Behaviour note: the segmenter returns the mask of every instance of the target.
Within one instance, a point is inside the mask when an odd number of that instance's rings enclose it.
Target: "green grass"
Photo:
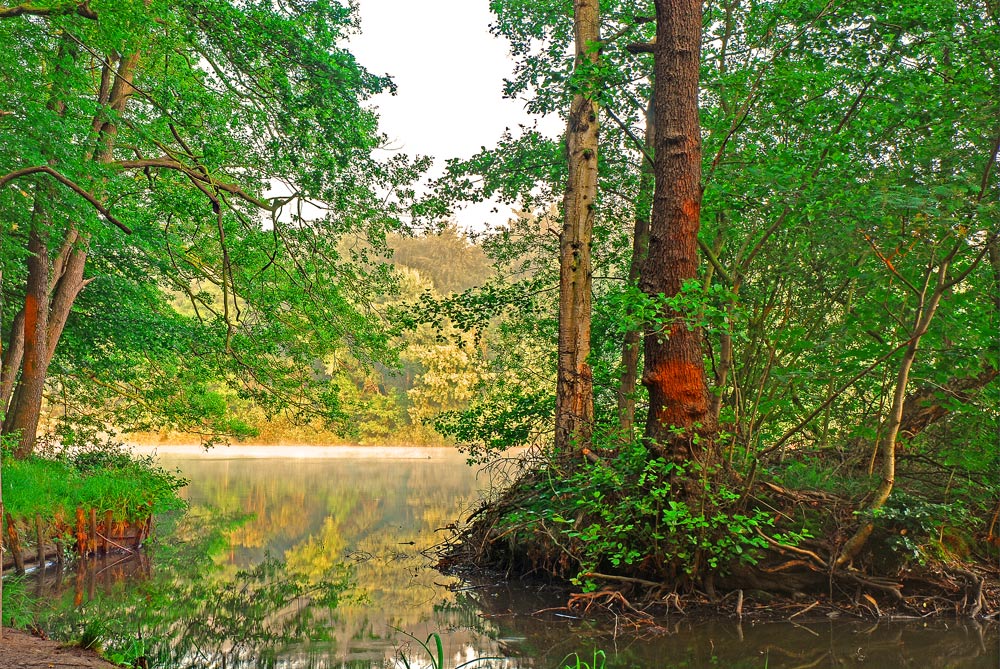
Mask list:
[[[38,515],[47,521],[60,517],[64,520],[71,520],[77,508],[94,509],[100,512],[112,511],[116,520],[138,520],[153,514],[184,506],[176,492],[187,482],[176,474],[163,469],[150,459],[133,456],[124,452],[105,449],[97,456],[98,451],[45,457],[34,456],[20,460],[5,456],[2,465],[3,498],[6,511],[14,518],[31,519]]]

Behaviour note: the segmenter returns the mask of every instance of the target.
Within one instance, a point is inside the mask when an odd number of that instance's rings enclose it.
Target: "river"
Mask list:
[[[782,623],[695,622],[675,614],[657,628],[630,628],[624,621],[583,619],[558,608],[564,603],[555,593],[536,584],[492,578],[470,583],[435,571],[432,547],[446,537],[450,524],[473,508],[488,481],[452,449],[238,447],[206,451],[193,447],[163,447],[157,456],[165,467],[180,470],[191,482],[183,493],[190,507],[185,517],[160,518],[158,538],[145,555],[133,559],[105,558],[68,573],[49,572],[24,587],[46,609],[38,615],[55,634],[74,635],[93,627],[121,657],[144,654],[158,667],[357,667],[427,667],[438,664],[437,634],[444,667],[453,669],[474,660],[477,667],[649,667],[678,668],[935,667],[995,669],[1000,663],[999,624],[957,620],[931,620],[903,622],[798,619]]]

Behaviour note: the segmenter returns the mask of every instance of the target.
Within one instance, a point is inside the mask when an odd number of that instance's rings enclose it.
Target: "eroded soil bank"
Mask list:
[[[508,577],[537,579],[567,585],[566,612],[575,615],[593,615],[601,611],[625,617],[639,626],[654,626],[666,614],[762,620],[859,618],[908,620],[936,617],[1000,619],[1000,571],[993,542],[944,523],[939,530],[945,541],[925,538],[926,549],[910,557],[897,548],[899,537],[912,537],[905,525],[885,522],[851,564],[837,565],[836,555],[858,520],[851,500],[826,492],[788,489],[766,482],[747,487],[747,509],[734,518],[746,518],[762,508],[780,520],[742,536],[754,560],[730,560],[722,569],[706,570],[699,579],[689,578],[682,570],[656,560],[657,544],[637,529],[613,535],[623,542],[601,541],[612,521],[638,528],[641,520],[616,510],[623,492],[598,491],[609,513],[578,501],[587,497],[585,488],[564,490],[543,472],[530,472],[503,493],[484,502],[443,548],[440,567],[446,570],[492,570]],[[811,528],[792,541],[773,537],[804,526]],[[724,526],[714,535],[705,535],[718,543],[727,538]],[[627,548],[639,557],[616,561]]]
[[[0,669],[101,669],[112,668],[116,666],[100,657],[96,652],[76,646],[70,646],[53,640],[45,639],[20,631],[4,627],[0,641]]]

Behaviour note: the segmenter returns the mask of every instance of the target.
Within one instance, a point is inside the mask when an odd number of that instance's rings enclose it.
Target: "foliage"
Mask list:
[[[774,524],[773,516],[764,509],[743,508],[745,502],[737,492],[705,482],[701,506],[695,507],[676,498],[677,482],[685,476],[680,465],[650,456],[642,445],[634,443],[618,447],[613,459],[565,469],[554,461],[536,478],[523,505],[507,513],[501,521],[504,531],[512,532],[516,542],[528,546],[549,541],[563,554],[559,560],[568,566],[562,574],[592,590],[597,586],[590,572],[638,574],[653,580],[692,572],[705,563],[714,571],[725,572],[737,561],[754,564],[767,541],[759,534]],[[809,534],[802,529],[798,538]]]
[[[676,313],[688,329],[698,329],[711,334],[725,333],[739,336],[741,331],[735,329],[737,324],[734,312],[729,308],[737,296],[723,285],[713,284],[706,289],[700,280],[688,280],[679,293],[669,297],[662,294],[650,296],[634,285],[627,285],[623,291],[609,291],[599,307],[606,312],[603,316],[623,334],[627,331],[648,328],[653,336],[664,336],[674,321],[667,318],[667,313]]]
[[[113,511],[116,519],[133,521],[181,507],[183,503],[177,493],[188,482],[174,472],[166,471],[150,456],[136,456],[113,444],[89,447],[79,450],[66,450],[59,453],[19,460],[11,458],[3,458],[3,498],[6,511],[16,518],[32,519],[39,514],[46,522],[60,518],[66,521],[73,517],[77,508]]]
[[[394,234],[387,237],[387,245],[392,251],[391,262],[397,267],[415,270],[430,280],[434,290],[441,295],[459,293],[484,282],[489,277],[490,268],[481,246],[475,244],[473,240],[453,223],[448,223],[438,229],[428,230],[425,234],[410,236]]]
[[[867,512],[873,519],[877,527],[885,533],[885,547],[891,552],[906,561],[914,561],[924,565],[929,559],[944,556],[942,540],[947,530],[949,534],[964,532],[975,521],[969,514],[969,510],[961,503],[937,503],[905,492],[893,496],[885,506]]]
[[[29,576],[25,575],[4,576],[2,595],[2,609],[4,616],[4,624],[17,628],[24,628],[31,624],[34,620],[32,612],[38,600],[29,593],[28,582]]]
[[[640,47],[651,37],[651,2],[602,2],[601,70],[573,80],[573,16],[567,3],[496,0],[494,33],[509,40],[516,65],[505,91],[525,97],[531,111],[566,114],[569,98],[580,85],[601,81],[600,193],[595,204],[592,352],[596,431],[616,435],[620,419],[623,344],[629,331],[661,336],[674,324],[671,311],[703,334],[703,357],[720,427],[710,446],[737,476],[766,477],[789,486],[824,490],[861,509],[886,476],[896,486],[883,516],[857,515],[858,522],[873,520],[892,551],[910,559],[943,552],[940,518],[947,510],[964,519],[970,534],[981,540],[995,505],[1000,458],[996,440],[998,380],[995,336],[1000,310],[997,152],[998,68],[982,55],[1000,44],[995,6],[934,0],[914,6],[886,5],[874,13],[866,3],[720,3],[705,7],[700,104],[704,152],[699,275],[675,295],[644,296],[629,276],[635,222],[649,213],[640,191],[644,126],[653,62]],[[419,303],[431,324],[439,313],[459,313],[453,324],[489,339],[489,377],[466,409],[440,414],[435,425],[482,462],[515,445],[549,446],[552,417],[559,212],[552,209],[565,178],[565,148],[541,141],[532,128],[520,128],[466,161],[452,161],[435,194],[442,204],[497,196],[520,207],[517,215],[482,241],[495,267],[495,279],[456,300]],[[656,474],[668,495],[652,484],[622,493],[642,475],[635,462],[655,462],[655,446],[605,441],[590,445],[605,464],[547,458],[539,477],[526,476],[503,520],[515,536],[549,544],[550,557],[528,556],[529,565],[568,575],[603,567],[658,575],[674,558],[708,574],[757,549],[767,518],[743,507],[721,487],[704,485],[709,473],[687,465]],[[679,540],[646,546],[632,534],[657,532],[650,518],[675,528]],[[928,287],[945,286],[940,303],[926,321]],[[789,544],[805,539],[801,528],[780,528]],[[889,451],[879,445],[898,420],[899,433]],[[903,393],[902,416],[894,419],[892,398]],[[877,476],[889,459],[891,452],[896,475]],[[632,392],[643,412],[646,395],[642,388]]]
[[[392,327],[375,306],[381,295],[393,292],[392,272],[380,258],[412,195],[408,185],[429,163],[393,153],[376,160],[373,152],[385,142],[367,100],[393,84],[364,70],[343,45],[358,26],[354,5],[339,2],[233,3],[210,0],[141,3],[113,0],[72,12],[59,3],[39,3],[0,20],[0,37],[7,47],[0,61],[5,87],[0,94],[0,163],[6,167],[0,197],[4,351],[19,337],[13,322],[26,301],[28,237],[46,247],[54,282],[44,300],[55,320],[68,303],[65,330],[49,329],[57,341],[45,391],[69,431],[81,423],[133,430],[167,429],[204,435],[247,436],[254,431],[239,416],[249,406],[293,422],[344,420],[337,396],[314,371],[315,361],[336,352],[348,353],[364,365],[393,362]],[[58,275],[61,249],[84,263],[73,287]],[[5,374],[17,376],[17,360],[5,359]]]
[[[592,659],[589,663],[581,657],[578,653],[574,653],[563,659],[563,669],[604,669],[606,662],[606,652],[600,649],[594,649]]]

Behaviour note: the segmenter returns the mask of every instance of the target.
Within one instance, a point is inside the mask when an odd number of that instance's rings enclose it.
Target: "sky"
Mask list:
[[[446,158],[471,156],[483,147],[493,147],[506,127],[533,123],[535,119],[523,111],[524,101],[502,99],[503,79],[514,71],[507,42],[488,33],[492,18],[488,0],[358,0],[363,34],[351,38],[348,46],[363,67],[376,74],[390,74],[399,89],[394,97],[384,93],[373,100],[379,110],[381,129],[390,137],[391,147],[409,154],[434,155],[438,174]],[[469,207],[454,216],[459,225],[479,231],[487,224],[503,224],[509,217],[510,207],[499,207],[498,213],[491,213],[494,203]],[[561,122],[554,118],[546,118],[539,127],[550,134],[558,134]]]

